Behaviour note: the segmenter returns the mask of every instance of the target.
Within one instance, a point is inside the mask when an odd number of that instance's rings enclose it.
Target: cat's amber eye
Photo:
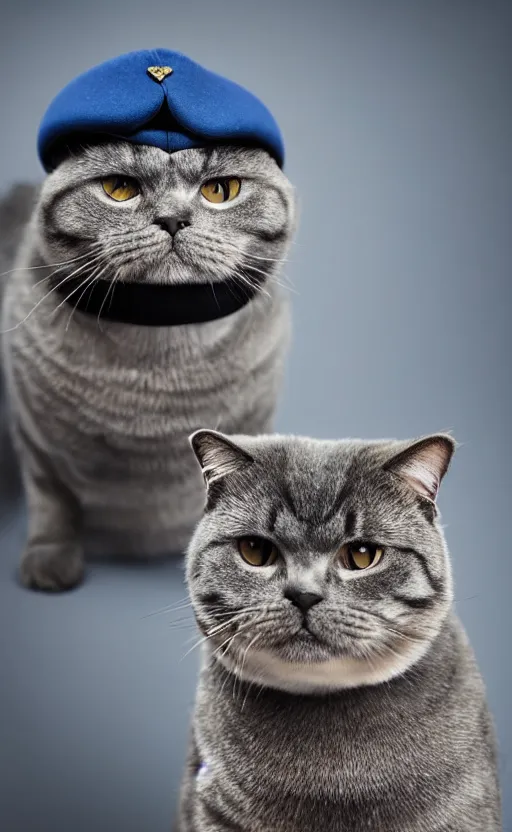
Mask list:
[[[248,564],[255,567],[264,567],[273,565],[277,560],[279,556],[278,548],[270,541],[264,538],[258,537],[244,537],[237,540],[238,550],[243,560]]]
[[[140,188],[136,180],[128,177],[113,176],[102,179],[102,185],[103,189],[106,194],[116,201],[123,202],[132,199],[140,193]]]
[[[218,204],[234,200],[240,192],[241,186],[241,181],[236,178],[230,178],[228,179],[217,179],[211,180],[203,184],[200,190],[203,197],[209,202]]]
[[[341,560],[345,568],[353,570],[365,570],[375,566],[379,563],[383,556],[384,552],[383,548],[376,544],[364,542],[356,542],[345,545],[341,548],[340,553]]]

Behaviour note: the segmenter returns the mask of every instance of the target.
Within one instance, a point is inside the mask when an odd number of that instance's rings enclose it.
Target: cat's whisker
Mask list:
[[[233,614],[235,613],[225,613],[224,615],[229,617],[229,621],[225,621],[213,626],[210,630],[207,631],[206,637],[209,638],[215,635],[219,634],[224,630],[228,629],[235,620],[235,619],[240,618],[252,611],[251,609]]]
[[[169,612],[180,611],[180,610],[188,607],[192,607],[192,602],[188,600],[188,596],[186,596],[173,604],[172,604],[149,613],[142,616],[142,619],[148,618],[154,616],[163,614]]]
[[[295,295],[299,295],[299,292],[296,288],[294,284],[292,279],[284,272],[277,273],[279,274],[270,273],[268,280],[272,283],[278,286]]]
[[[99,267],[100,269],[99,273],[94,273],[90,276],[89,280],[77,301],[69,317],[66,325],[65,330],[67,332],[71,323],[72,318],[78,307],[82,298],[88,290],[92,288],[97,281],[101,279],[102,273],[103,275],[108,267],[108,263],[102,267],[104,268]]]
[[[373,618],[381,623],[385,630],[400,638],[407,639],[421,643],[433,635],[433,631],[428,630],[424,637],[404,632],[400,630],[396,629],[396,622],[381,613],[375,612],[377,611],[366,610],[356,607],[351,607],[351,611],[359,613],[362,617],[364,622],[365,619],[370,621]]]
[[[24,324],[46,299],[54,292],[66,283],[76,272],[80,272],[85,266],[81,266],[70,275],[65,277],[47,292],[32,308],[23,319],[12,327],[0,333],[0,334],[4,335],[9,333],[15,331]]]
[[[248,645],[245,649],[243,654],[239,671],[240,686],[243,680],[243,671],[246,660],[249,652],[251,648],[261,636],[261,633],[257,633],[254,638],[250,641]],[[242,711],[243,709],[244,703],[242,703]],[[246,695],[245,700],[247,699],[247,691]]]
[[[207,636],[211,637],[218,634],[241,618],[246,617],[249,613],[245,611],[237,613],[231,616],[228,621],[221,622],[213,626],[207,630]]]
[[[120,269],[118,268],[111,283],[107,292],[102,302],[101,306],[99,310],[97,319],[98,329],[103,332],[100,321],[101,315],[107,300],[111,293],[111,301],[114,294],[116,282],[118,279],[120,273]],[[110,309],[110,303],[109,306]]]
[[[253,680],[252,680],[248,682],[248,686],[246,692],[242,705],[241,710],[243,711],[244,708],[248,698],[251,688],[257,683]],[[263,685],[260,685],[261,690],[263,687]]]
[[[237,272],[233,272],[232,277],[234,280],[237,289],[240,289],[245,292],[246,297],[249,297],[249,292],[246,291],[245,286],[247,282],[243,283],[243,276],[239,275]],[[229,281],[225,284],[234,298],[238,300],[237,296]],[[238,283],[238,278],[242,277],[242,284]]]
[[[0,278],[20,271],[27,272],[49,268],[53,268],[58,267],[57,271],[91,255],[91,250],[79,256],[62,262],[43,264],[35,266],[24,266],[16,267],[0,274]],[[95,246],[101,245],[100,243],[96,243]]]
[[[239,611],[240,613],[259,612],[261,611],[261,606],[255,606],[249,607],[243,609]],[[227,617],[232,615],[235,613],[226,611],[227,612],[220,612],[214,613],[215,618]],[[209,611],[213,611],[214,608],[209,608]]]
[[[196,649],[204,644],[210,638],[207,635],[202,637],[181,657],[180,662],[184,660],[186,658]]]
[[[293,294],[299,294],[291,281],[287,282],[279,278],[288,278],[284,273],[280,273],[280,277],[271,272],[267,273],[256,268],[251,264],[245,264],[247,269],[257,272],[266,277],[267,281]]]
[[[182,630],[194,628],[195,631],[197,631],[197,627],[196,625],[195,618],[186,616],[169,623],[168,628],[173,631],[178,630]]]
[[[220,690],[220,694],[221,698],[224,692],[226,685],[228,681],[233,681],[233,675],[231,671],[226,668],[227,667],[222,666],[222,668],[225,674],[225,677]]]
[[[42,284],[49,281],[59,272],[63,270],[66,267],[64,266],[54,270],[51,274],[47,275],[31,285],[31,290],[34,290]],[[96,262],[101,258],[101,253],[99,254],[96,252],[90,261],[84,264],[84,268],[91,265]],[[89,254],[84,255],[80,258],[76,258],[75,262],[79,260],[85,260],[91,257],[91,252],[87,253]]]
[[[185,654],[182,658],[183,661],[189,654],[214,636],[218,635],[231,626],[235,620],[247,614],[245,613],[240,613],[234,616],[228,621],[209,629],[206,634],[193,645]]]
[[[82,287],[91,281],[91,276],[89,273],[85,278],[79,285],[79,286],[71,290],[71,292],[56,306],[54,310],[52,310],[52,314],[54,314],[60,309],[68,302],[69,302],[71,298],[75,293],[79,292]]]
[[[233,277],[240,281],[242,285],[246,286],[252,291],[256,288],[260,294],[264,295],[270,298],[270,294],[266,288],[260,284],[257,284],[256,281],[251,281],[249,277],[243,272],[237,269],[238,270],[233,271]]]
[[[168,606],[141,617],[143,618],[147,618],[159,615],[168,614],[172,614],[193,608],[192,601],[178,606]],[[213,613],[216,618],[231,616],[233,615],[233,613],[221,612],[224,608],[219,606],[219,613],[215,611],[215,608],[209,608],[209,612]],[[195,621],[195,619],[191,617],[186,620]]]
[[[394,636],[403,640],[404,641],[410,641],[418,643],[424,643],[425,640],[426,639],[409,633],[404,633],[389,626],[385,628],[387,632]]]
[[[85,270],[96,266],[102,259],[102,254],[95,256],[92,260],[82,264],[69,275],[67,275],[54,287],[47,292],[43,299],[44,300],[51,295],[55,288],[60,288],[66,284],[72,277],[79,275]],[[51,313],[52,315],[57,309],[53,309]],[[49,279],[54,275],[50,275],[47,279]]]
[[[238,625],[235,633],[231,634],[223,643],[213,651],[214,656],[221,651],[223,646],[232,638],[239,635],[243,635],[248,627],[254,626],[256,623],[253,615],[252,619],[244,624]],[[227,653],[227,650],[223,652]],[[218,635],[218,633],[215,634]]]
[[[243,257],[249,257],[252,259],[268,262],[273,262],[281,264],[286,262],[290,262],[288,258],[279,258],[263,257],[259,255],[255,255],[237,246],[230,241],[217,239],[210,235],[203,233],[202,237],[222,246],[227,248]]]
[[[240,249],[234,249],[245,258],[253,260],[274,263],[285,264],[283,263],[288,263],[291,261],[287,258],[272,258],[259,256],[252,253],[248,251],[244,251]]]
[[[293,293],[298,294],[296,290],[291,281],[288,284],[282,280],[279,279],[276,274],[258,268],[251,263],[245,263],[246,268],[261,275],[270,281],[284,289]],[[282,272],[279,277],[285,278],[287,276]]]

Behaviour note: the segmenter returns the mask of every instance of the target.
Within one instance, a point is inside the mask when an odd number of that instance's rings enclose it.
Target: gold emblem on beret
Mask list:
[[[173,69],[168,66],[151,66],[147,68],[147,74],[156,81],[160,83],[167,77],[173,73]]]

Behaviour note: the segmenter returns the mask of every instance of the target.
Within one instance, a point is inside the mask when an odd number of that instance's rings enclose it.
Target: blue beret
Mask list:
[[[283,140],[277,123],[262,102],[249,92],[233,82],[207,70],[182,54],[164,49],[130,52],[103,63],[80,75],[63,88],[50,105],[41,122],[38,138],[38,153],[46,171],[53,170],[64,153],[75,144],[103,140],[107,137],[158,147],[170,153],[181,149],[209,146],[222,143],[262,147],[272,155],[281,167],[284,160]]]

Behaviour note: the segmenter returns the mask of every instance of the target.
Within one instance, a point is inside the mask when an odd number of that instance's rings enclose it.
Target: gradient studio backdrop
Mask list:
[[[137,0],[91,0],[82,4],[54,0],[2,0],[0,27],[0,188],[42,177],[35,151],[36,126],[51,97],[75,74],[120,52],[160,45],[177,49],[254,90],[269,105],[283,128],[288,148],[287,171],[301,195],[301,228],[286,275],[294,282],[295,337],[277,428],[317,436],[409,437],[451,428],[462,444],[442,490],[440,502],[455,567],[457,607],[472,639],[487,684],[500,738],[506,829],[512,829],[512,755],[510,633],[512,629],[510,530],[510,280],[512,8],[510,3],[367,0],[261,0],[256,5],[234,0]],[[59,597],[31,594],[15,585],[14,571],[23,536],[23,512],[4,518],[0,546],[0,828],[10,832],[168,832],[182,768],[197,659],[194,652],[182,660],[192,629],[171,629],[169,615],[143,616],[184,597],[180,565],[98,565],[80,591]]]

